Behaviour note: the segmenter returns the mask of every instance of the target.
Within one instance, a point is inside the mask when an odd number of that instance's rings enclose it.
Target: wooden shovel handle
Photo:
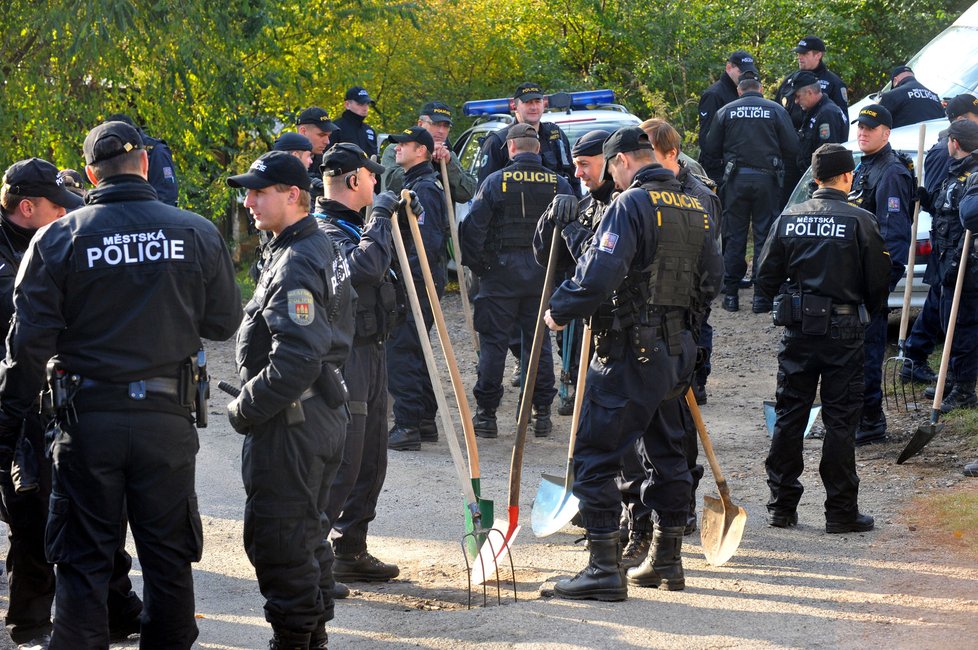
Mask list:
[[[419,262],[435,321],[436,328],[447,362],[464,433],[470,468],[470,475],[472,479],[480,478],[479,458],[470,409],[452,345],[432,277],[416,216],[410,208],[411,199],[409,190],[403,189],[400,197],[405,201],[409,225],[418,256]],[[401,270],[406,282],[414,282],[410,268]]]
[[[461,250],[454,204],[451,193],[446,160],[440,160],[440,168],[448,218],[456,265],[463,315],[471,336],[475,354],[479,355],[479,344],[478,335],[475,330],[471,307],[469,300],[464,268],[462,264]]]
[[[590,326],[585,324],[583,328],[581,352],[579,362],[579,366],[575,388],[574,408],[569,439],[568,464],[573,460],[573,452],[579,427],[588,367],[589,368],[592,334]]]
[[[691,414],[694,420],[704,452],[707,457],[721,496],[725,500],[729,500],[729,491],[727,483],[716,458],[710,437],[708,433],[692,389],[691,387],[686,393],[685,398]]]
[[[957,317],[966,269],[972,238],[971,230],[966,230],[952,302],[944,345],[932,409],[933,414],[939,413],[945,385],[954,335]]]

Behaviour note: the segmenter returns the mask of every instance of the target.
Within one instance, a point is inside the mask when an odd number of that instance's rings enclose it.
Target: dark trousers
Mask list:
[[[722,228],[722,245],[725,271],[722,291],[727,294],[737,294],[739,283],[746,273],[746,248],[749,230],[753,228],[753,252],[752,277],[756,277],[757,264],[770,227],[777,214],[781,191],[773,174],[742,168],[722,188],[723,209]]]
[[[621,473],[618,480],[618,485],[622,495],[622,501],[628,513],[630,528],[634,530],[651,530],[652,522],[659,521],[658,515],[642,502],[642,489],[656,490],[656,479],[660,478],[660,474],[644,464],[643,459],[647,454],[643,453],[644,440],[640,439],[636,442],[634,453],[626,453],[622,459]],[[698,436],[695,425],[685,400],[685,395],[661,403],[653,418],[651,428],[670,439],[674,437],[673,431],[682,431],[682,447],[692,481],[689,512],[695,514],[696,509],[695,494],[705,469],[696,462],[698,457]]]
[[[474,325],[480,336],[480,355],[478,365],[478,377],[473,393],[480,407],[495,410],[500,404],[503,393],[502,379],[505,371],[506,354],[509,349],[513,322],[519,323],[522,343],[522,369],[526,369],[537,324],[540,296],[518,297],[485,296],[480,293],[475,299],[474,312]],[[545,334],[543,342],[534,390],[533,405],[550,406],[556,394],[554,371],[550,337]]]
[[[662,402],[679,396],[689,380],[695,359],[695,345],[688,331],[682,333],[682,353],[671,357],[664,342],[658,341],[648,363],[641,364],[628,348],[620,358],[603,361],[595,356],[590,363],[580,427],[574,450],[575,481],[572,492],[578,497],[585,525],[589,532],[610,532],[618,529],[621,509],[621,495],[615,480],[626,454],[635,454],[636,441],[642,440],[641,453],[649,477],[640,497],[646,508],[657,514],[661,526],[685,526],[689,507],[692,481],[683,443],[684,432],[681,427],[656,426],[656,413]]]
[[[388,432],[387,425],[387,376],[386,357],[383,346],[376,344],[354,346],[343,370],[350,397],[349,407],[351,416],[347,429],[342,461],[331,489],[326,514],[332,525],[330,536],[336,554],[351,555],[365,551],[368,525],[376,517],[376,505],[386,477]]]
[[[942,288],[940,284],[935,284],[930,287],[923,306],[915,321],[905,344],[905,353],[907,357],[917,363],[925,363],[934,350],[937,341],[943,339],[943,331],[940,308]]]
[[[708,306],[703,320],[698,346],[705,351],[705,361],[695,370],[695,382],[701,386],[705,386],[708,377],[712,371],[711,361],[713,345],[713,329],[709,321],[711,310]]]
[[[437,405],[421,343],[418,337],[413,313],[409,312],[406,320],[392,330],[386,345],[387,364],[394,371],[389,373],[388,381],[390,394],[393,398],[393,411],[395,424],[417,427],[422,419],[433,420],[437,413]],[[419,300],[424,319],[425,329],[430,333],[435,319],[423,285],[418,288]],[[442,291],[436,288],[440,300]]]
[[[584,324],[579,318],[563,330],[555,334],[558,354],[562,361],[561,374],[560,379],[562,383],[572,386],[576,384],[577,375],[580,363],[580,357]]]
[[[77,423],[67,426],[55,437],[53,451],[53,484],[46,536],[47,560],[57,563],[56,612],[51,649],[107,648],[109,643],[107,598],[116,553],[124,538],[123,517],[127,512],[144,579],[140,648],[190,648],[198,633],[194,615],[194,596],[191,563],[199,560],[202,550],[202,528],[194,489],[195,459],[199,446],[197,432],[188,417],[159,411],[80,412]]]
[[[330,408],[320,396],[302,401],[305,423],[289,427],[281,415],[255,428],[246,436],[242,450],[242,476],[247,497],[244,516],[244,544],[249,559],[255,568],[260,590],[265,599],[265,617],[274,629],[310,633],[320,624],[333,618],[332,596],[324,586],[331,585],[332,552],[327,551],[329,526],[325,516],[330,488],[341,461],[346,433],[346,410]]]
[[[949,371],[954,377],[955,382],[974,382],[978,376],[978,292],[962,291],[956,320],[956,324],[950,352]],[[953,298],[953,287],[943,287],[940,305],[940,317],[943,331],[947,332]]]
[[[776,419],[770,450],[765,463],[771,496],[767,506],[771,513],[783,514],[795,511],[803,493],[803,487],[799,479],[804,467],[803,456],[804,433],[821,379],[821,415],[825,428],[819,472],[826,491],[825,509],[826,519],[832,521],[850,521],[858,514],[858,480],[855,463],[855,432],[859,422],[863,400],[863,339],[858,337],[845,338],[790,336],[786,333],[780,348],[776,398]],[[847,319],[846,326],[858,334],[858,319],[854,317],[839,317]]]
[[[886,350],[886,339],[888,315],[888,310],[884,309],[879,313],[873,316],[865,331],[864,366],[864,385],[863,408],[862,413],[866,418],[875,419],[882,409],[882,367]]]

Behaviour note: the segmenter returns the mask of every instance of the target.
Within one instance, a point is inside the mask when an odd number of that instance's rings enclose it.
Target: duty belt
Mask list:
[[[854,315],[858,314],[858,306],[849,304],[833,304],[832,309],[832,315]]]
[[[147,394],[152,394],[179,399],[178,380],[174,378],[156,377],[131,382],[127,384],[101,381],[87,378],[83,378],[78,387],[83,390],[121,391],[125,387],[128,398],[137,401],[146,399]]]

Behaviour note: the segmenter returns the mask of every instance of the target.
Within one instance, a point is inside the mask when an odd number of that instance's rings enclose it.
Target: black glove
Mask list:
[[[557,194],[548,208],[548,216],[558,230],[561,230],[568,224],[578,220],[578,199],[572,195]]]
[[[409,190],[410,200],[410,209],[411,211],[419,221],[423,221],[422,217],[424,210],[419,200],[417,195],[413,190]],[[399,213],[405,220],[408,216],[405,204],[402,200],[399,204]]]
[[[924,186],[918,186],[916,193],[916,200],[920,203],[922,208],[929,205],[931,198],[929,193]]]
[[[237,432],[243,435],[247,434],[250,430],[250,425],[244,416],[241,411],[241,402],[240,398],[236,398],[227,405],[227,413],[228,419],[233,429]]]
[[[381,193],[374,198],[371,214],[373,218],[391,219],[399,204],[399,199],[392,191],[386,191]]]

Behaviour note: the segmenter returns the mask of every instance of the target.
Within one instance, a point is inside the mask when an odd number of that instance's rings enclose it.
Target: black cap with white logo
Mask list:
[[[58,168],[49,162],[38,158],[32,158],[25,160],[19,161],[10,166],[3,175],[2,184],[7,191],[13,194],[24,197],[43,197],[62,207],[70,210],[81,206],[83,202],[81,198],[67,189],[64,185],[64,180],[60,177]]]
[[[284,151],[270,151],[257,159],[250,167],[247,173],[229,177],[226,182],[230,187],[252,189],[261,189],[278,184],[298,187],[308,191],[311,185],[309,176],[306,168],[299,159]]]

